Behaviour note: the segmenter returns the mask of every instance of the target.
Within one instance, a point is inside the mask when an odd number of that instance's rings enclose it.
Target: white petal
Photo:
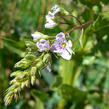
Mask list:
[[[72,41],[70,39],[68,42],[68,46],[71,47],[72,47]]]
[[[51,10],[53,10],[54,15],[60,12],[60,9],[58,5],[56,5],[52,7]]]
[[[58,40],[60,38],[65,38],[65,34],[62,32],[60,32],[60,33],[56,35],[56,40]]]
[[[49,15],[46,15],[46,22],[49,22],[54,19],[54,15],[53,17]]]
[[[36,32],[36,33],[30,35],[33,37],[33,40],[37,40],[38,38],[42,37],[42,35]]]
[[[54,22],[50,23],[46,23],[45,25],[45,28],[52,28],[56,26],[57,24]]]
[[[49,15],[52,19],[54,17],[54,13],[53,13],[49,11],[48,13],[48,17]]]
[[[72,56],[71,51],[69,52],[66,48],[61,54],[60,52],[61,57],[67,60],[70,60]]]
[[[51,9],[51,10],[55,10],[56,9],[60,7],[58,5],[54,5]]]

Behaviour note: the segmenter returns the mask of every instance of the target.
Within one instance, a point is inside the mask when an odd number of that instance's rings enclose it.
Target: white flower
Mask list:
[[[57,25],[56,22],[55,22],[51,20],[45,24],[45,28],[52,28],[56,26]]]
[[[67,60],[70,60],[72,56],[72,53],[74,53],[72,49],[70,48],[72,48],[72,44],[71,40],[67,41],[65,37],[65,34],[62,32],[60,32],[60,33],[56,35],[56,41],[53,42],[52,46],[51,51],[55,53],[59,53],[61,57]]]
[[[36,44],[37,48],[42,52],[43,51],[51,49],[50,48],[49,43],[50,42],[44,39],[40,39]]]
[[[52,10],[54,15],[60,12],[60,9],[58,5],[56,5],[52,7],[51,10]]]
[[[57,23],[53,21],[55,19],[55,15],[59,12],[60,12],[60,9],[58,5],[56,5],[50,9],[54,12],[50,12],[49,10],[48,15],[46,15],[46,21],[45,28],[51,28],[56,27]]]
[[[40,32],[36,32],[33,34],[30,35],[32,36],[34,41],[42,37],[42,34],[38,33]]]

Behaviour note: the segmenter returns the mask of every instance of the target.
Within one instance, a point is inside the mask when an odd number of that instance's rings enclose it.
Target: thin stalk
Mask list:
[[[89,21],[81,25],[75,26],[77,27],[72,28],[65,33],[66,34],[68,34],[77,29],[80,29],[86,26],[87,26],[93,22],[92,20],[90,21]]]

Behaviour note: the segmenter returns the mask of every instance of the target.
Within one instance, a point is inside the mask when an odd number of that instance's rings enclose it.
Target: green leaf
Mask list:
[[[10,50],[15,53],[19,55],[20,57],[24,57],[25,54],[26,53],[21,50],[15,45],[17,45],[17,41],[16,43],[11,41],[5,40],[3,40],[3,45]]]
[[[84,33],[84,29],[81,30],[81,35],[79,40],[81,47],[82,49],[83,47],[83,41]]]
[[[33,90],[31,91],[32,95],[36,98],[38,98],[42,101],[44,101],[48,98],[48,94],[44,92],[42,92],[38,90]]]
[[[86,65],[92,65],[95,61],[95,56],[84,56],[83,60],[83,64]]]
[[[106,72],[106,78],[104,84],[104,88],[108,90],[109,92],[109,72]]]
[[[53,90],[57,89],[58,89],[58,88],[62,83],[62,77],[58,76],[56,76],[54,81],[52,85],[51,84],[51,89],[55,89]]]
[[[73,88],[72,86],[65,84],[63,84],[59,89],[60,94],[64,99],[72,101],[72,100],[79,103],[80,102],[84,102],[84,101],[86,98],[87,92],[85,91],[79,90],[81,89]]]
[[[36,98],[36,100],[35,109],[45,109],[44,106],[43,102],[38,98]]]
[[[108,32],[109,26],[109,12],[105,12],[100,14],[99,14],[98,18],[96,20],[93,24],[93,31],[97,33],[98,35],[102,36],[106,34],[109,34],[109,30]]]

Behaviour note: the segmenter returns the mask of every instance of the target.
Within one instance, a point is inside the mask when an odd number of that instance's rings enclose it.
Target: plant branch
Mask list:
[[[66,34],[68,34],[74,30],[83,28],[84,27],[92,23],[94,21],[91,21],[93,20],[89,21],[81,25],[75,26],[77,27],[72,28],[65,33]]]
[[[74,17],[78,22],[81,26],[82,25],[81,21],[76,17],[75,16],[71,14],[70,16]]]

